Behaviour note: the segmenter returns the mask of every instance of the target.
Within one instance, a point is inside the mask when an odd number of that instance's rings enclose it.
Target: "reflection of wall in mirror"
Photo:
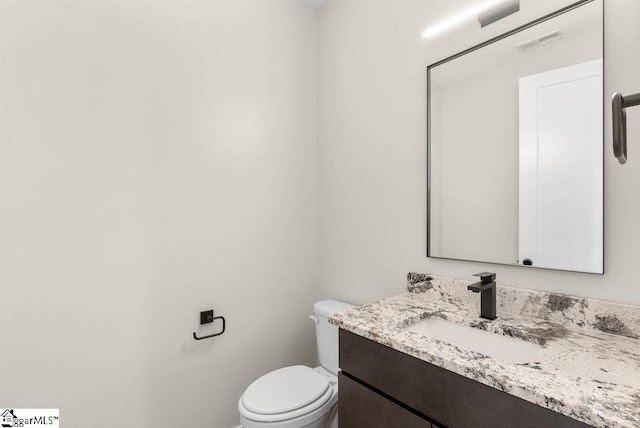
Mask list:
[[[429,237],[430,253],[436,255],[442,256],[442,237],[441,233],[442,227],[442,162],[439,161],[442,159],[442,108],[442,87],[436,83],[430,84],[430,98],[432,105],[439,107],[432,110],[430,116],[430,126],[431,140],[429,157],[437,161],[429,162],[430,168],[431,191],[430,189],[431,200],[429,208],[431,226],[429,232]]]
[[[512,78],[506,79],[502,72],[487,75],[481,82],[469,81],[443,88],[442,96],[441,203],[441,257],[492,261],[502,263],[515,263],[517,259],[517,144],[513,144],[517,137],[517,85]]]

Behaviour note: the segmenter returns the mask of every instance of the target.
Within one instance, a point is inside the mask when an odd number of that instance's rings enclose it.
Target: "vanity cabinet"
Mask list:
[[[587,428],[586,424],[493,388],[341,329],[340,334],[340,367],[342,371],[339,377],[339,428],[406,428],[410,427],[489,428]]]
[[[433,428],[431,423],[378,393],[345,375],[339,374],[339,427],[362,427],[373,428],[392,427],[415,428]]]

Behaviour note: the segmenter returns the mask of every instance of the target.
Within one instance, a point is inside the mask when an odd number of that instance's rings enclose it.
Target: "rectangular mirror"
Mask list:
[[[603,266],[603,0],[590,0],[576,4],[428,67],[428,257],[474,261],[602,274]]]

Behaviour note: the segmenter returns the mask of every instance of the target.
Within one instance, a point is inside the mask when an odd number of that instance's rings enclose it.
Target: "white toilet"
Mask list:
[[[337,382],[338,364],[338,328],[328,323],[329,314],[353,307],[349,304],[333,300],[326,300],[315,303],[313,307],[314,315],[309,316],[316,324],[316,333],[319,367],[313,368],[301,365],[282,368],[271,372],[254,381],[244,392],[238,403],[241,424],[245,428],[337,428],[337,410],[338,388]]]

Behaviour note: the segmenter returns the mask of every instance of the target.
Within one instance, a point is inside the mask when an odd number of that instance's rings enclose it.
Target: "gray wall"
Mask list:
[[[0,1],[0,281],[2,292],[0,365],[3,369],[0,404],[22,408],[60,408],[63,427],[230,427],[238,425],[237,401],[246,386],[265,372],[290,364],[315,364],[314,325],[306,318],[318,294],[316,278],[316,9],[298,0],[130,0]],[[195,342],[191,335],[198,326],[199,311],[211,308],[228,319],[227,333],[214,340]]]

